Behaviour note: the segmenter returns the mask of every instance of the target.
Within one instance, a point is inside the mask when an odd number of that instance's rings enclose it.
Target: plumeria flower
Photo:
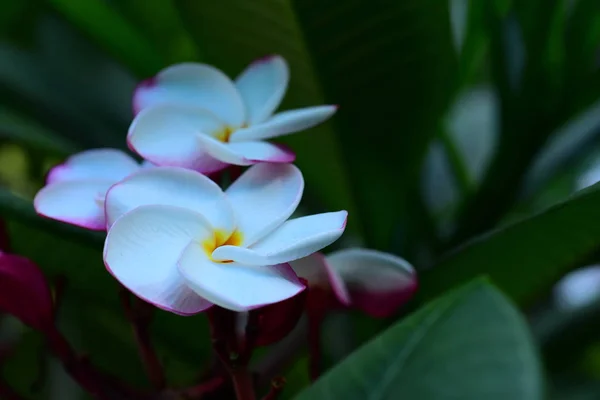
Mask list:
[[[321,123],[333,115],[338,107],[330,105],[303,108],[273,114],[283,99],[289,80],[289,71],[285,60],[279,56],[272,56],[255,61],[233,81],[219,70],[209,65],[197,63],[183,63],[166,68],[154,77],[141,83],[134,94],[134,110],[137,115],[129,128],[128,141],[130,148],[142,156],[158,165],[175,166],[190,168],[208,174],[219,170],[230,164],[245,166],[261,162],[282,163],[292,162],[296,157],[291,151],[281,146],[269,143],[264,140],[307,129]]]
[[[304,184],[301,172],[292,164],[260,164],[250,168],[224,192],[211,180],[198,172],[177,167],[158,167],[141,171],[128,177],[112,187],[106,195],[106,215],[109,228],[104,250],[104,260],[108,269],[122,284],[139,297],[161,308],[183,315],[198,313],[214,304],[236,311],[246,311],[293,297],[305,288],[287,263],[315,252],[338,239],[345,229],[347,212],[343,211],[313,215],[288,220],[298,205],[302,195]]]
[[[308,281],[310,291],[315,290],[321,290],[333,293],[340,304],[344,306],[357,308],[374,317],[386,317],[391,315],[413,295],[417,288],[417,278],[414,268],[405,260],[394,255],[369,249],[353,248],[334,252],[326,256],[320,253],[315,253],[307,257],[295,261],[290,263],[297,274]]]
[[[104,210],[104,203],[105,195],[109,187],[129,175],[143,168],[150,166],[149,162],[140,164],[130,156],[120,150],[112,149],[94,149],[81,152],[70,157],[63,163],[51,169],[47,177],[46,186],[37,193],[34,200],[34,206],[37,213],[43,216],[93,230],[105,230],[106,226]]]

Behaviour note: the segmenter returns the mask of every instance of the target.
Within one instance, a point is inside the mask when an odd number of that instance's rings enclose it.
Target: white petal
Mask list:
[[[81,152],[71,156],[63,163],[51,169],[47,177],[47,184],[64,181],[83,180],[109,180],[115,182],[138,170],[140,167],[137,161],[124,152],[116,149],[93,149]]]
[[[215,159],[225,163],[236,165],[246,166],[262,162],[277,163],[286,163],[293,162],[295,158],[295,154],[286,148],[266,142],[255,142],[225,143],[215,139],[206,135],[199,135],[197,139],[202,145],[206,152]]]
[[[291,164],[259,164],[250,168],[243,174],[226,190],[226,194],[234,210],[238,229],[243,235],[243,245],[247,246],[251,245],[275,229],[290,217],[297,207],[301,199],[304,187],[304,182],[302,174],[298,168]]]
[[[281,301],[292,297],[301,292],[304,288],[288,265],[281,265],[266,267],[255,267],[230,263],[219,263],[209,260],[201,247],[195,243],[190,243],[183,252],[179,261],[179,270],[186,280],[188,285],[201,296],[222,307],[236,311],[245,311]]]
[[[246,123],[250,125],[262,122],[272,115],[281,102],[286,91],[289,80],[289,69],[285,60],[280,56],[270,56],[255,61],[246,68],[236,79],[235,83],[237,88],[241,95],[246,107]]]
[[[170,104],[194,106],[207,109],[215,114],[233,128],[241,126],[245,120],[245,113],[243,101],[233,82],[221,71],[209,65],[197,63],[181,63],[167,68],[163,70],[153,78],[143,82],[136,89],[134,96],[134,110],[138,112],[148,107],[160,104]]]
[[[417,287],[417,278],[414,268],[406,260],[391,254],[368,249],[355,248],[343,250],[329,254],[326,258],[327,265],[341,276],[350,293],[353,305],[374,316],[386,317],[392,314],[413,295]]]
[[[130,148],[146,159],[158,165],[176,166],[193,169],[207,174],[223,168],[224,164],[207,155],[198,137],[203,134],[214,135],[226,128],[224,122],[211,112],[200,108],[183,105],[171,105],[167,104],[146,108],[137,115],[130,126],[127,138]]]
[[[232,260],[241,264],[254,265],[271,265],[289,262],[309,255],[329,245],[339,238],[345,230],[347,215],[346,210],[303,217],[287,221],[274,231],[249,248],[228,245],[219,247],[212,253],[213,258],[218,261]]]
[[[53,183],[41,189],[36,195],[34,201],[34,206],[37,213],[44,216],[57,220],[89,229],[94,230],[102,230],[106,229],[103,205],[106,192],[113,183],[112,181],[96,180],[98,181],[68,181]]]
[[[112,187],[108,192],[106,198],[106,215],[108,226],[112,225],[120,216],[139,206],[156,204],[182,207],[203,215],[215,229],[221,230],[226,234],[231,233],[235,227],[234,212],[227,198],[218,185],[207,177],[195,171],[174,167],[157,167],[142,170],[125,179]]]
[[[230,142],[240,142],[252,140],[263,140],[305,130],[315,126],[323,122],[332,116],[337,111],[337,106],[329,105],[320,106],[291,110],[278,113],[264,122],[245,128],[235,131],[230,138]]]
[[[188,244],[194,241],[200,243],[213,237],[213,233],[207,221],[200,215],[188,210],[176,207],[151,205],[139,207],[117,220],[109,231],[104,248],[104,261],[111,274],[137,296],[163,309],[184,315],[198,313],[212,305],[207,300],[199,296],[186,285],[177,268],[177,260]]]
[[[345,305],[350,305],[351,301],[350,295],[346,286],[342,278],[337,271],[329,266],[324,255],[318,251],[308,256],[289,263],[298,276],[307,280],[310,288],[332,289],[334,293],[340,302]]]

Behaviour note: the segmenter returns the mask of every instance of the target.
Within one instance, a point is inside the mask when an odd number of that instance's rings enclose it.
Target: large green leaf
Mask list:
[[[421,165],[431,139],[437,131],[439,119],[447,105],[456,81],[456,57],[451,39],[448,3],[432,0],[413,0],[398,2],[375,2],[364,0],[345,2],[334,0],[292,0],[316,66],[328,100],[340,102],[341,108],[335,122],[349,172],[356,187],[357,198],[370,247],[388,248],[399,218],[406,214],[411,193],[416,187]]]
[[[135,73],[141,76],[153,74],[162,64],[161,58],[152,43],[143,36],[106,2],[101,0],[72,1],[68,0],[47,0],[48,3],[67,19],[93,39],[101,46],[123,62]]]
[[[405,320],[400,322],[361,348],[299,395],[296,399],[413,399],[428,400],[460,399],[469,400],[492,399],[536,400],[542,398],[542,382],[540,365],[524,320],[516,309],[494,288],[478,281],[434,301]]]
[[[199,52],[193,41],[183,25],[180,17],[173,0],[150,1],[142,0],[117,0],[110,3],[120,10],[126,18],[134,24],[152,44],[161,55],[164,62],[169,63],[197,60],[199,57]]]
[[[597,222],[600,218],[600,184],[579,192],[573,197],[538,214],[477,238],[448,256],[432,269],[425,271],[420,275],[421,287],[417,295],[417,299],[426,300],[436,296],[448,289],[479,275],[487,275],[506,293],[518,303],[525,303],[546,290],[570,269],[594,253],[600,247],[600,226]]]

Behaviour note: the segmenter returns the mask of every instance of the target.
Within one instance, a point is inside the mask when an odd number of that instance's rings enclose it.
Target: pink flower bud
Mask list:
[[[42,273],[34,263],[26,258],[20,256],[0,252],[0,311],[13,315],[26,324],[37,330],[49,330],[53,325],[54,316],[53,307],[53,302],[50,290]]]

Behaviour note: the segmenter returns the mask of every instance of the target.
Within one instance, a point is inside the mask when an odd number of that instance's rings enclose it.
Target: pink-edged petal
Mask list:
[[[220,230],[222,234],[229,235],[235,228],[235,216],[232,208],[226,196],[217,184],[205,176],[195,171],[174,167],[156,167],[148,169],[141,170],[111,187],[106,196],[105,206],[107,222],[109,227],[122,215],[139,206],[156,204],[175,206],[188,209],[204,216],[214,229]]]
[[[47,184],[66,181],[81,180],[111,180],[115,182],[138,170],[140,167],[136,160],[124,152],[116,149],[103,149],[85,150],[84,151],[71,156],[63,163],[51,169],[47,177]]]
[[[273,56],[265,57],[255,61],[246,68],[236,79],[235,84],[243,99],[246,109],[246,123],[250,125],[262,122],[272,115],[281,102],[286,91],[289,80],[289,69],[285,60],[280,56],[275,55]]]
[[[199,135],[198,139],[204,149],[211,157],[224,163],[243,166],[246,166],[263,162],[274,163],[288,163],[295,161],[295,154],[286,148],[266,142],[253,141],[234,143],[225,143],[215,139],[207,135]]]
[[[145,160],[141,163],[140,167],[144,169],[157,167],[158,165],[155,164],[147,160]]]
[[[352,302],[352,305],[375,317],[386,317],[391,315],[413,295],[417,288],[417,278],[414,268],[405,260],[392,254],[366,249],[355,248],[342,250],[331,254],[326,257],[326,261],[330,268],[339,274],[348,288]]]
[[[176,166],[193,169],[206,173],[214,172],[223,168],[225,164],[216,160],[206,153],[202,144],[197,138],[203,134],[215,135],[226,128],[224,122],[208,110],[190,106],[165,104],[152,107],[145,109],[136,116],[129,129],[127,140],[130,147],[144,158],[157,165]]]
[[[298,168],[290,164],[260,164],[251,167],[236,180],[226,191],[226,195],[232,205],[236,217],[238,230],[243,234],[243,246],[250,246],[275,229],[290,217],[297,207],[301,199],[304,187],[304,182],[302,174]]]
[[[187,105],[206,109],[212,112],[234,129],[240,126],[245,122],[245,108],[242,98],[234,84],[223,72],[209,65],[198,63],[182,63],[165,68],[154,77],[141,83],[136,89],[134,96],[134,109],[136,113],[148,107],[163,104]]]
[[[337,111],[337,106],[329,105],[325,105],[292,110],[282,112],[275,115],[261,123],[237,130],[231,135],[230,140],[232,143],[257,140],[263,140],[305,130],[315,126],[330,118]]]
[[[212,256],[217,261],[231,260],[246,265],[271,265],[293,261],[309,255],[329,245],[339,238],[345,230],[347,215],[347,211],[340,211],[307,216],[287,221],[272,232],[249,248],[228,245],[219,247],[213,251]]]
[[[113,183],[112,181],[107,181],[100,180],[96,181],[67,181],[54,183],[44,187],[37,193],[34,199],[34,207],[37,213],[46,217],[93,230],[106,230],[106,225],[104,211],[104,201],[106,192]]]
[[[201,215],[179,207],[167,206],[150,205],[139,207],[124,215],[114,223],[107,236],[104,249],[104,261],[109,272],[135,295],[163,309],[182,315],[191,315],[202,311],[211,306],[210,302],[199,296],[186,285],[185,281],[178,272],[177,261],[182,252],[190,242],[199,243],[213,238],[213,233],[209,223]]]
[[[324,255],[318,251],[308,256],[289,263],[298,276],[307,280],[311,290],[315,288],[325,290],[332,290],[339,302],[348,307],[351,303],[351,298],[345,283],[337,271],[329,266]]]
[[[179,260],[179,270],[189,286],[199,295],[220,306],[235,311],[246,311],[288,299],[299,293],[306,288],[298,279],[292,269],[287,264],[264,267],[256,267],[231,263],[220,263],[210,260],[199,243],[190,243],[183,252]]]

